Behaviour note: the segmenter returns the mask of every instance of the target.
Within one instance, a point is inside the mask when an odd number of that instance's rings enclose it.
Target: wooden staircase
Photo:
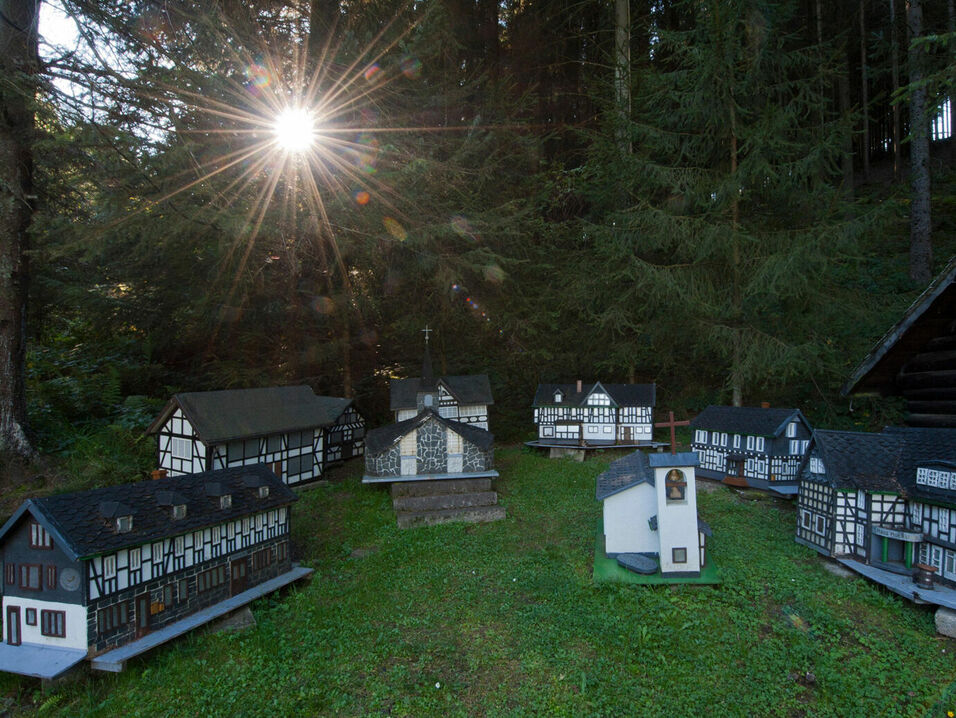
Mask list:
[[[486,522],[505,518],[505,508],[497,503],[498,497],[492,486],[492,478],[474,479],[450,479],[391,483],[391,494],[399,528],[406,528],[458,521],[465,522]]]

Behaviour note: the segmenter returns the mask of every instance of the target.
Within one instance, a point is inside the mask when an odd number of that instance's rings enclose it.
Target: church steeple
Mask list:
[[[421,380],[417,398],[417,408],[419,412],[427,408],[437,411],[438,407],[438,387],[434,376],[429,345],[429,335],[432,330],[427,325],[422,331],[425,335],[425,345]]]

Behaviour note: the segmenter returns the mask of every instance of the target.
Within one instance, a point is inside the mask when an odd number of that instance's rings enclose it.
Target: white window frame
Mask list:
[[[140,547],[130,548],[128,552],[128,566],[130,570],[139,570],[141,566],[142,554]]]
[[[179,556],[183,556],[185,549],[185,545],[184,536],[180,535],[174,538],[174,555]]]
[[[110,579],[115,577],[117,572],[117,563],[115,554],[109,554],[111,555],[104,556],[102,561],[103,575],[105,579]]]
[[[796,438],[797,434],[797,424],[794,420],[787,424],[786,435],[787,438]]]
[[[192,440],[183,437],[172,436],[170,443],[171,458],[183,460],[192,460],[193,449]]]

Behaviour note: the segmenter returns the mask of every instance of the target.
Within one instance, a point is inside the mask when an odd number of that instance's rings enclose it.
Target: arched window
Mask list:
[[[668,503],[682,501],[686,500],[686,494],[687,482],[684,473],[680,470],[675,468],[670,470],[666,475],[665,484],[665,490],[666,500]]]

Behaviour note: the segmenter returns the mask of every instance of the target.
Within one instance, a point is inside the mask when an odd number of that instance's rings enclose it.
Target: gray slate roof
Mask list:
[[[485,450],[492,447],[494,438],[492,433],[478,427],[441,417],[431,408],[422,411],[415,417],[369,431],[365,438],[365,453],[373,455],[380,453],[399,441],[403,437],[432,418],[462,436],[463,440]]]
[[[602,386],[615,404],[620,407],[652,407],[656,405],[656,385],[652,383],[648,384],[611,384],[599,382],[586,384],[582,384],[582,391],[578,393],[576,383],[566,384],[555,383],[549,384],[539,384],[533,402],[533,407],[552,406],[583,406],[588,396],[596,386]],[[555,403],[554,396],[559,389],[563,396],[561,403]]]
[[[802,461],[801,472],[809,479],[809,474],[803,470],[812,454],[816,453],[824,464],[827,483],[835,488],[902,493],[902,488],[898,480],[902,442],[901,437],[893,434],[827,430],[818,429],[814,431],[808,451]]]
[[[645,482],[653,486],[655,482],[654,473],[649,464],[647,455],[643,452],[638,450],[611,463],[606,470],[597,477],[596,484],[596,500],[601,501],[631,487]]]
[[[710,405],[691,421],[689,428],[740,434],[769,437],[776,437],[784,432],[787,424],[796,417],[808,427],[809,423],[798,409],[784,408],[740,407]]]
[[[333,424],[352,403],[351,399],[316,395],[309,386],[290,386],[201,392],[185,392],[174,395],[148,429],[146,433],[156,433],[179,406],[194,428],[200,439],[206,445],[217,444],[229,441],[324,427]]]
[[[956,492],[915,483],[918,467],[935,467],[945,468],[950,471],[956,471],[956,429],[947,428],[895,427],[885,427],[883,433],[887,435],[900,437],[902,444],[899,466],[899,482],[910,496],[931,500],[940,500],[952,503],[956,496]]]
[[[437,382],[444,385],[447,390],[458,400],[459,404],[494,405],[489,379],[487,375],[469,375],[440,377]],[[424,390],[423,379],[419,377],[400,379],[393,379],[390,383],[390,411],[397,411],[403,409],[416,408],[418,391]]]
[[[698,452],[682,452],[673,454],[667,453],[656,453],[648,455],[648,462],[651,468],[668,467],[680,467],[699,466],[699,461]]]
[[[58,545],[75,559],[89,557],[166,538],[263,511],[290,505],[298,497],[262,464],[125,484],[31,499],[23,503],[0,530],[0,541],[28,510],[50,531]],[[166,502],[170,493],[183,500],[187,507],[185,519],[172,520],[170,507]],[[214,482],[232,496],[232,506],[221,510],[218,497],[208,495],[206,486]],[[116,533],[113,517],[132,513],[132,531]],[[268,496],[260,499],[256,490],[261,484],[270,487]]]

